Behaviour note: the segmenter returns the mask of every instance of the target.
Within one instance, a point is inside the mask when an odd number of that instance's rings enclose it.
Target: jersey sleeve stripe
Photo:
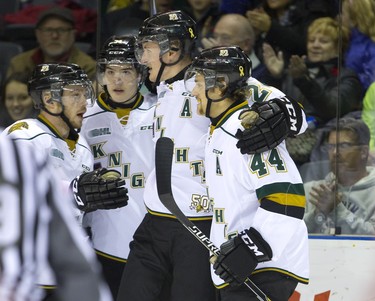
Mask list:
[[[291,205],[283,205],[273,201],[266,198],[261,199],[261,203],[260,207],[268,211],[276,213],[281,214],[299,219],[303,219],[305,208]]]
[[[296,195],[305,197],[305,193],[303,184],[301,183],[295,184],[288,182],[281,182],[277,183],[274,183],[266,185],[264,185],[256,190],[257,195],[258,199],[262,199],[262,198],[273,194],[282,193]]]

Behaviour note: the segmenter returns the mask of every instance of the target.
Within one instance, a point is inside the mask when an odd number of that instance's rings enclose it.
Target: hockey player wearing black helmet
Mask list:
[[[64,138],[69,137],[76,139],[77,135],[76,131],[81,127],[84,114],[88,105],[92,106],[95,97],[91,81],[88,79],[87,75],[78,65],[72,64],[62,64],[43,64],[36,66],[31,76],[28,86],[29,93],[33,100],[36,108],[41,110],[41,115],[56,124],[59,129],[60,133]]]
[[[192,61],[192,54],[196,37],[195,21],[182,11],[172,11],[158,14],[145,20],[139,30],[136,48],[136,56],[139,62],[147,67],[149,80],[153,83],[157,91],[158,102],[155,108],[153,129],[155,142],[159,137],[169,137],[174,140],[175,146],[173,165],[172,188],[179,207],[187,217],[196,222],[199,228],[208,236],[210,230],[213,212],[213,200],[208,197],[205,184],[204,161],[204,142],[210,123],[208,119],[196,113],[197,101],[186,89],[184,83],[184,76]],[[171,300],[215,300],[215,293],[211,279],[207,251],[200,247],[183,226],[176,222],[175,217],[161,204],[157,192],[155,171],[153,168],[146,183],[144,199],[148,212],[135,233],[128,261],[121,283],[118,300],[157,300],[165,283],[171,282]],[[256,98],[259,102],[265,100],[269,93],[257,90]],[[274,114],[273,106],[268,106],[267,119]],[[281,117],[285,119],[285,113],[278,108],[277,120]],[[259,82],[253,79],[254,89]],[[260,136],[259,141],[263,143],[264,136]],[[252,104],[255,100],[249,100]]]
[[[153,152],[152,131],[153,109],[156,102],[156,96],[149,93],[142,95],[140,90],[145,78],[145,67],[136,60],[134,50],[135,40],[134,36],[123,35],[110,37],[103,45],[97,61],[97,80],[103,89],[99,95],[93,107],[89,108],[84,117],[83,125],[80,134],[84,136],[93,152],[95,168],[109,168],[114,169],[127,179],[127,185],[129,199],[128,206],[113,210],[100,210],[86,214],[83,221],[85,227],[90,228],[92,235],[92,244],[102,265],[104,276],[115,300],[121,278],[129,253],[129,244],[137,227],[140,223],[146,212],[143,202],[143,194],[145,182],[153,164]]]
[[[306,226],[302,220],[305,207],[305,197],[302,181],[297,168],[286,149],[285,143],[281,143],[275,149],[252,155],[242,154],[236,146],[235,134],[240,125],[239,115],[244,108],[248,106],[248,100],[253,88],[249,85],[251,66],[250,58],[238,47],[216,47],[202,51],[194,60],[185,77],[185,87],[198,101],[198,113],[207,116],[211,122],[209,134],[206,140],[205,157],[205,171],[209,197],[214,200],[213,211],[215,212],[211,226],[210,239],[216,246],[220,246],[220,253],[213,265],[211,275],[221,301],[273,300],[288,301],[298,283],[308,283],[309,270],[308,259],[308,239]],[[258,83],[258,89],[267,89],[270,98],[277,97],[280,93],[277,89]]]
[[[207,197],[204,181],[203,163],[204,145],[204,137],[210,121],[196,114],[194,109],[196,102],[184,89],[184,72],[191,62],[191,50],[196,39],[195,24],[192,18],[181,11],[172,11],[155,15],[145,20],[140,28],[137,39],[136,54],[138,61],[148,68],[149,80],[154,83],[157,90],[158,101],[154,111],[153,144],[161,135],[173,138],[176,144],[176,160],[173,168],[176,173],[172,180],[173,189],[186,215],[198,222],[200,228],[208,235],[212,218],[212,206]],[[157,194],[154,166],[147,179],[143,198],[148,212],[135,232],[127,264],[122,279],[117,300],[147,301],[156,300],[200,300],[211,301],[215,300],[215,290],[210,277],[208,252],[198,244],[185,229],[161,203]],[[161,295],[166,286],[170,287],[169,298]],[[151,152],[147,158],[153,158],[155,153]]]
[[[196,33],[195,22],[192,18],[182,11],[173,11],[171,12],[158,14],[145,20],[140,28],[137,41],[136,54],[138,61],[148,67],[149,75],[149,80],[156,86],[162,81],[169,80],[179,73],[182,66],[186,66],[190,64],[191,60],[191,54],[197,38]],[[154,59],[153,55],[157,56],[158,59]],[[155,47],[159,50],[154,52]]]
[[[87,107],[92,105],[94,100],[94,94],[91,82],[84,71],[78,65],[70,64],[58,64],[53,63],[37,65],[29,81],[28,88],[35,105],[40,111],[38,117],[20,120],[11,125],[3,131],[1,135],[8,135],[15,140],[17,144],[30,146],[47,157],[65,189],[72,189],[76,203],[73,209],[79,222],[82,222],[83,213],[100,209],[111,209],[126,206],[128,198],[124,179],[120,178],[116,171],[103,169],[93,171],[93,158],[92,153],[85,139],[79,133]],[[55,298],[55,281],[53,273],[47,264],[35,282],[46,290],[47,298]]]

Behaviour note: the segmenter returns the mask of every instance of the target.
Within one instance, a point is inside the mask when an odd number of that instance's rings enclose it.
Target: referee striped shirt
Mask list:
[[[43,293],[35,284],[38,272],[48,261],[56,275],[60,300],[100,301],[111,300],[108,288],[103,284],[98,271],[98,266],[93,253],[80,229],[77,225],[70,208],[66,201],[67,192],[62,191],[59,182],[52,174],[46,159],[26,146],[20,147],[14,142],[6,137],[1,137],[0,142],[0,301],[26,301],[41,300]]]

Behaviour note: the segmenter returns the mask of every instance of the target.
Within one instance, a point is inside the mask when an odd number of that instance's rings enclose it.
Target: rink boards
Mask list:
[[[375,237],[331,236],[309,236],[310,254],[310,285],[304,285],[300,284],[297,288],[297,291],[289,301],[366,301],[375,300]]]

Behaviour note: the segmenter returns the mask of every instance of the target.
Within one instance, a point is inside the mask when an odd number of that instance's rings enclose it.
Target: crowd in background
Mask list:
[[[276,87],[302,104],[305,110],[309,127],[305,133],[296,137],[287,139],[287,146],[305,181],[322,180],[329,171],[336,173],[331,161],[345,165],[345,160],[351,160],[344,154],[351,151],[350,147],[340,149],[338,140],[337,152],[332,156],[333,147],[329,137],[333,126],[344,116],[361,121],[368,129],[368,138],[365,167],[373,164],[373,154],[375,150],[375,26],[375,3],[371,0],[317,0],[313,1],[293,0],[268,1],[264,0],[156,0],[156,12],[163,12],[176,9],[185,11],[196,21],[199,38],[193,51],[197,55],[204,49],[216,46],[239,45],[252,59],[252,76],[262,82]],[[139,26],[152,10],[148,0],[115,0],[101,1],[101,7],[94,1],[73,0],[57,1],[29,1],[4,1],[0,23],[1,67],[0,125],[3,129],[18,120],[35,116],[39,113],[34,108],[27,90],[27,83],[34,66],[46,62],[63,62],[76,63],[82,67],[94,83],[96,82],[96,61],[99,47],[112,35],[137,34]],[[335,194],[338,187],[354,187],[357,181],[341,181],[335,186],[325,187],[330,194]],[[364,234],[375,234],[375,232],[367,229]],[[352,147],[360,142],[353,138]],[[353,175],[353,171],[347,173],[348,178]],[[147,89],[147,82],[142,91]]]
[[[105,1],[75,0],[56,0],[42,1],[24,0],[1,3],[0,28],[0,135],[5,136],[34,122],[16,123],[25,119],[40,121],[53,132],[60,132],[59,116],[78,119],[77,123],[62,127],[66,135],[58,138],[68,142],[71,152],[79,157],[78,146],[83,148],[90,169],[111,168],[113,162],[102,158],[107,146],[120,151],[111,157],[114,162],[126,151],[134,157],[132,163],[137,162],[151,173],[153,161],[147,160],[148,150],[152,148],[151,130],[156,133],[149,121],[156,117],[151,114],[158,97],[155,86],[163,82],[169,83],[176,78],[162,78],[149,65],[150,73],[146,77],[145,66],[134,51],[138,32],[145,19],[156,13],[181,10],[195,20],[198,39],[190,45],[192,57],[198,57],[208,49],[218,46],[239,46],[251,60],[251,77],[257,80],[252,82],[259,95],[269,92],[266,87],[273,86],[298,102],[303,107],[308,125],[307,131],[294,137],[286,137],[286,148],[301,176],[306,197],[306,207],[301,216],[310,234],[375,235],[375,204],[372,197],[375,186],[375,29],[375,2],[370,0],[156,0],[153,8],[148,0],[109,0]],[[43,75],[43,63],[68,63],[66,68],[73,64],[85,78],[83,95],[96,106],[86,112],[86,104],[79,109],[62,109],[63,113],[55,113],[53,103],[55,93],[70,93],[69,89],[56,91],[53,85],[49,86],[52,101],[36,106],[29,82],[36,70]],[[119,220],[132,207],[127,204],[121,210],[105,212],[108,216],[84,209],[83,224],[94,232],[88,233],[113,296],[120,292],[125,294],[134,289],[131,284],[119,291],[120,282],[137,281],[134,275],[122,274],[126,260],[116,267],[110,259],[126,258],[129,249],[113,245],[113,249],[100,248],[113,238],[108,233],[107,220]],[[122,221],[113,232],[113,237],[120,232],[124,242],[117,238],[118,243],[128,245],[128,240],[136,245],[136,228],[146,213],[143,202],[138,216],[133,214],[131,219]],[[129,46],[135,70],[124,72],[122,68],[105,65],[112,59],[108,51],[117,43]],[[113,118],[113,123],[119,122],[118,133],[125,129],[127,141],[121,134],[110,142],[95,140],[104,133],[93,133],[90,126],[100,124],[104,130]],[[133,198],[135,184],[150,179],[147,174],[140,178],[138,174],[128,194]],[[170,282],[161,288],[161,296],[168,293]],[[88,144],[73,142],[78,136],[83,137]],[[116,76],[122,77],[122,87],[118,89]],[[77,174],[83,175],[80,170],[86,164],[78,164]],[[40,152],[50,151],[40,143]],[[91,156],[91,145],[95,145],[95,155]],[[98,215],[105,222],[95,224]],[[143,200],[143,189],[136,198]],[[42,91],[39,101],[45,101]],[[47,113],[39,111],[44,105]],[[126,238],[123,232],[124,227],[128,232]],[[131,266],[135,271],[139,268],[135,265]],[[38,85],[35,89],[46,90]],[[67,181],[74,177],[69,174]],[[135,145],[140,147],[133,152]],[[73,131],[77,137],[71,137]]]

